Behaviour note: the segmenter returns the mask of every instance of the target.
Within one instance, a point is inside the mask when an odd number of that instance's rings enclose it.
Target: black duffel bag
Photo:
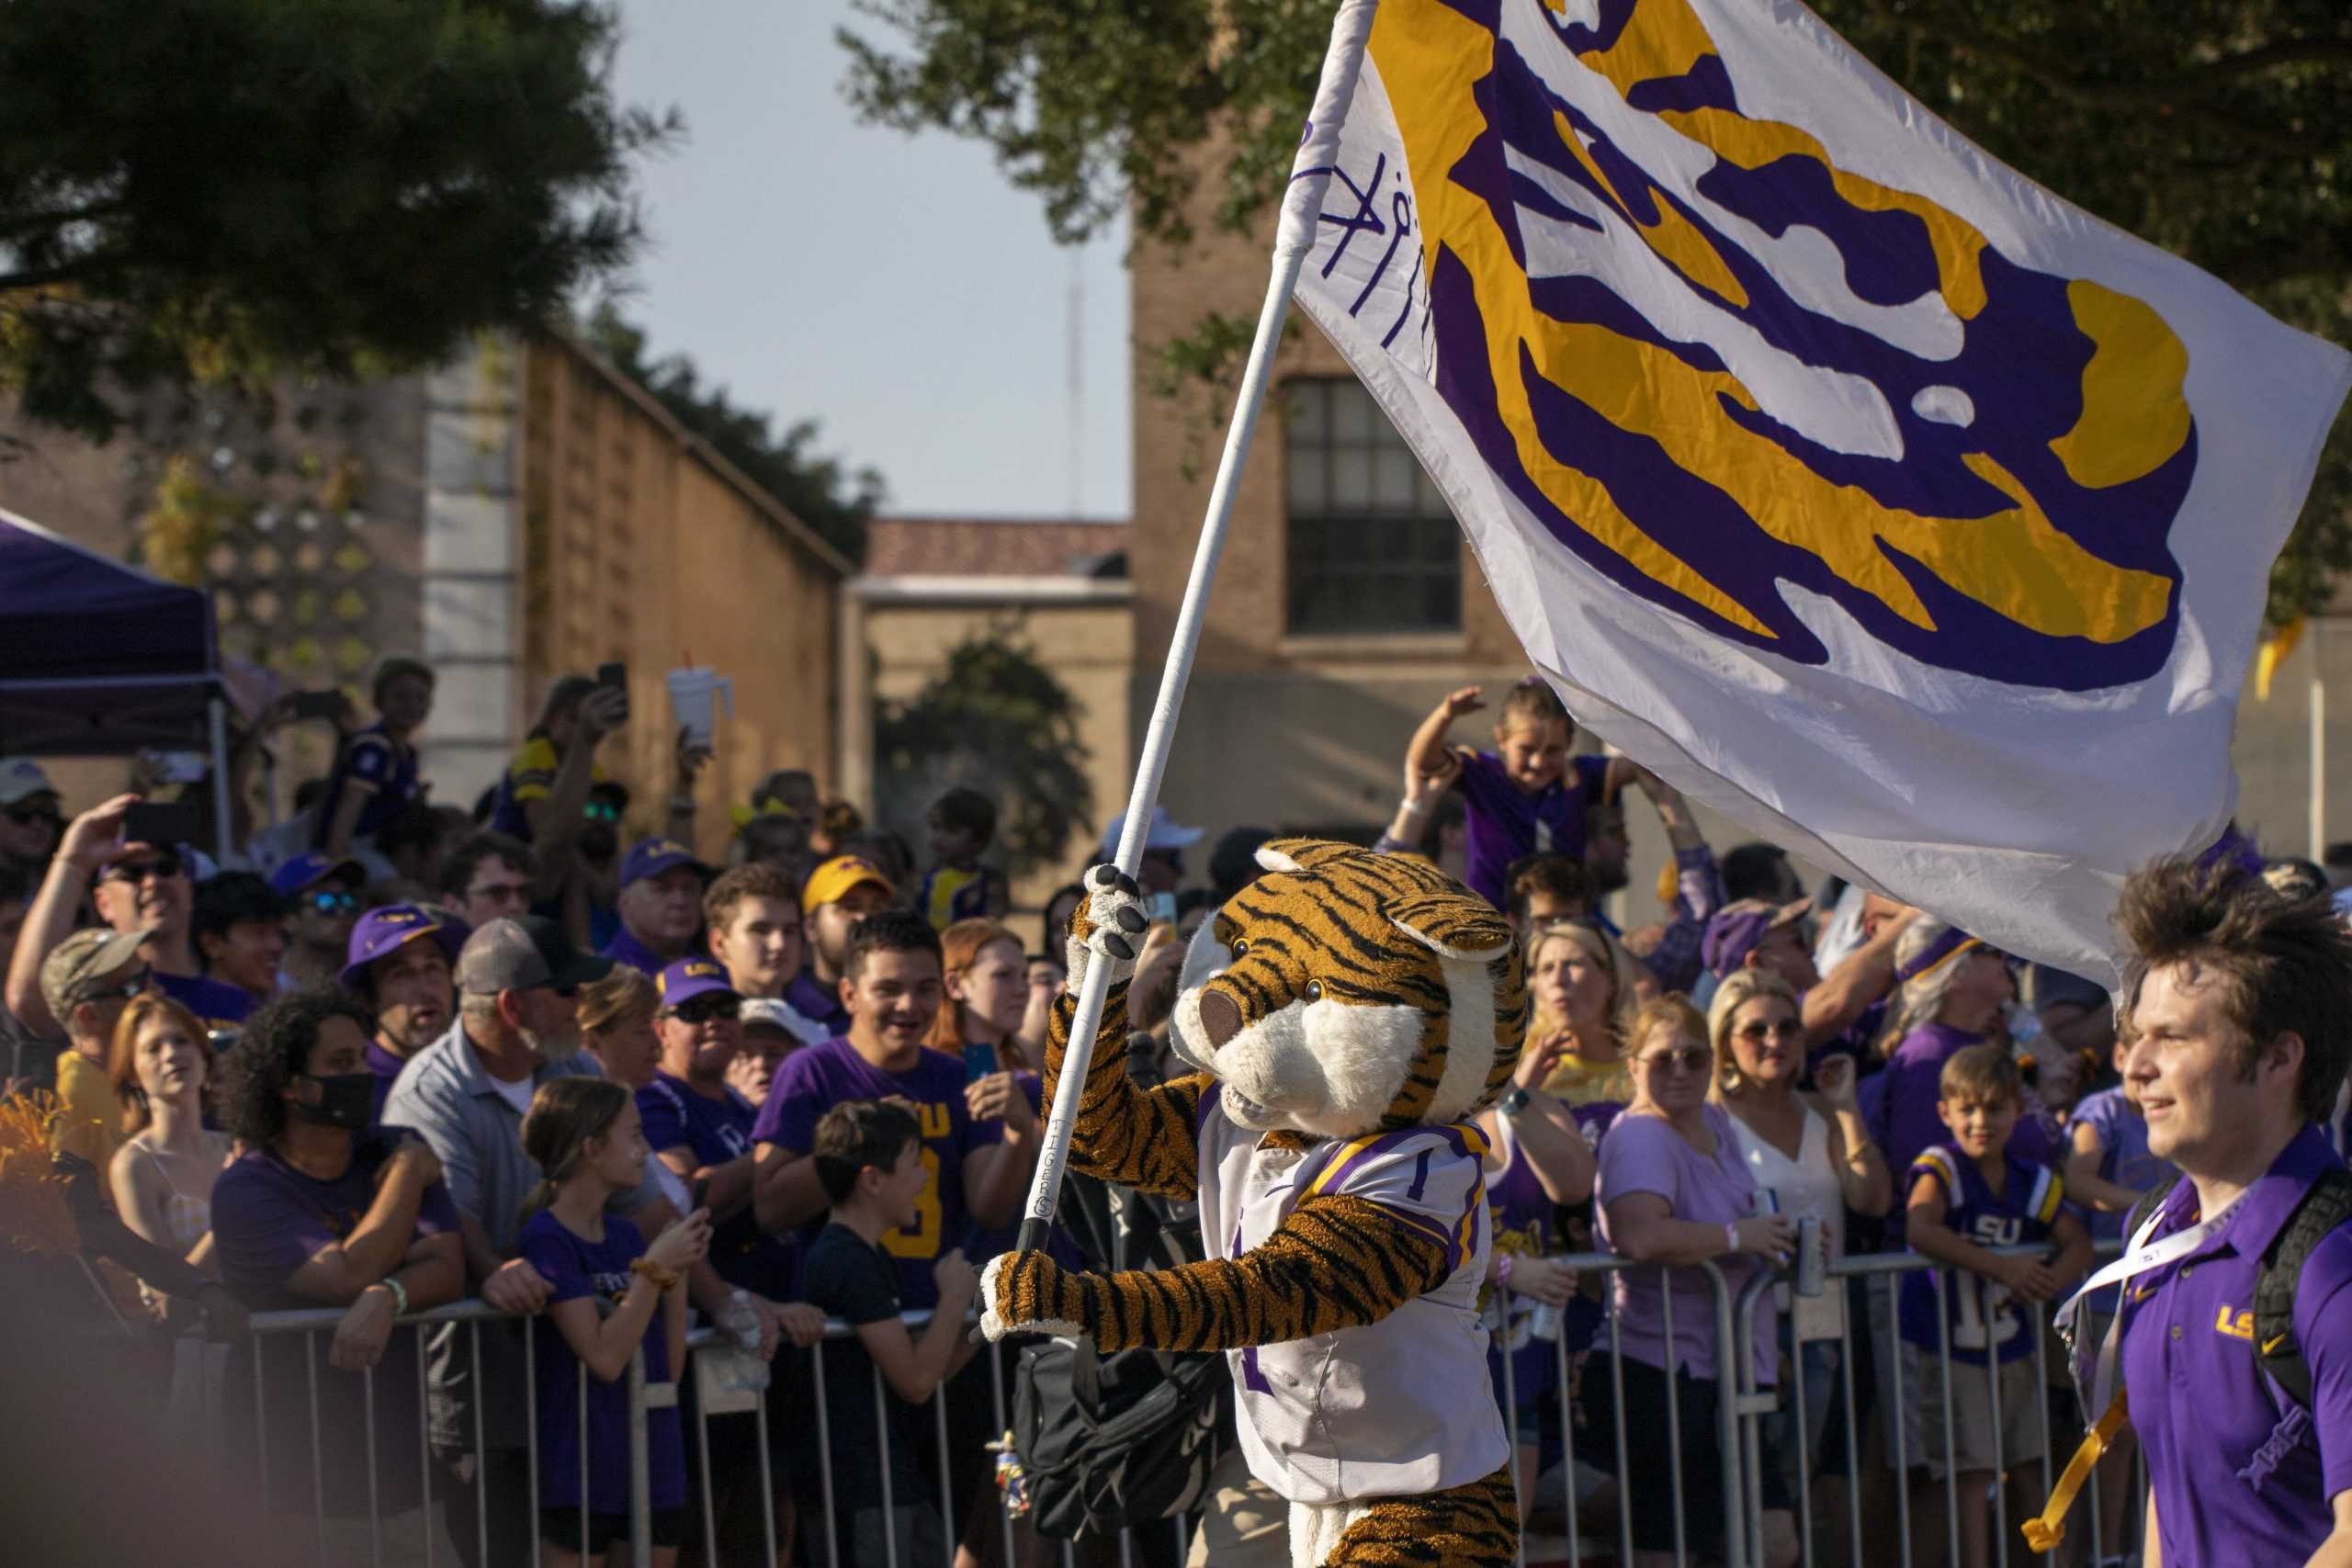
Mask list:
[[[1033,1523],[1040,1534],[1057,1540],[1108,1534],[1175,1517],[1200,1503],[1226,1421],[1231,1380],[1222,1353],[1171,1353],[1139,1348],[1100,1356],[1091,1341],[1052,1337],[1030,1342],[1020,1350],[1012,1408],[1013,1446],[1025,1473]],[[1064,1183],[1059,1221],[1097,1269],[1178,1266],[1199,1255],[1197,1204],[1176,1204],[1072,1174]]]

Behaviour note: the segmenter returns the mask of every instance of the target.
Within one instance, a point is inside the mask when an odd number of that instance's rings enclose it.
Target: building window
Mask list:
[[[1452,513],[1411,451],[1362,384],[1351,377],[1293,380],[1284,387],[1287,546],[1287,625],[1293,634],[1381,634],[1456,630],[1461,625],[1461,537]]]

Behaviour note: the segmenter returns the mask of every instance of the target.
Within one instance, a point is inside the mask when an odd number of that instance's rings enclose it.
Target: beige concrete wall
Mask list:
[[[835,783],[839,660],[835,625],[846,564],[764,496],[708,455],[649,400],[569,344],[557,342],[531,347],[524,407],[525,540],[523,600],[525,724],[552,678],[618,659],[628,665],[634,721],[609,766],[637,786],[628,828],[640,832],[656,823],[671,786],[674,728],[663,676],[688,656],[734,681],[734,719],[721,722],[716,758],[702,778],[698,848],[707,857],[722,853],[730,829],[726,810],[773,768],[809,768],[828,789]]]
[[[1026,644],[1080,706],[1079,731],[1088,754],[1085,771],[1093,793],[1093,821],[1097,830],[1123,806],[1132,777],[1130,697],[1134,671],[1133,618],[1125,602],[1019,604],[998,603],[868,603],[862,611],[875,701],[905,701],[944,670],[948,656],[959,644],[999,627],[1009,628],[1015,641]],[[1073,878],[1092,859],[1091,843],[1072,842],[1064,863],[1040,868],[1013,880],[1012,890],[1016,909],[1038,909],[1054,888]],[[927,857],[927,847],[917,838],[918,858]]]

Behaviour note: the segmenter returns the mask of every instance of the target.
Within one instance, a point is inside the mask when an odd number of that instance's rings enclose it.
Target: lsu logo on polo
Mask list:
[[[1815,135],[1747,102],[1691,0],[1545,0],[1540,11],[1490,0],[1384,0],[1369,49],[1406,151],[1405,164],[1357,197],[1419,244],[1430,379],[1501,486],[1589,569],[1714,636],[1809,666],[1832,662],[1811,606],[1832,604],[1872,640],[1926,665],[2018,686],[2082,692],[2148,679],[2172,656],[2184,573],[2168,543],[2199,462],[2184,342],[2155,307],[2130,293],[2037,266],[2030,247],[1984,231],[1929,195],[1843,166]]]
[[[2249,1342],[2255,1338],[2255,1314],[2251,1309],[2235,1312],[2225,1303],[2219,1308],[2214,1327],[2218,1333]]]

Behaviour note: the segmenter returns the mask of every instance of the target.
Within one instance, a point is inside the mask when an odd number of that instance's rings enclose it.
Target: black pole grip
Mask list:
[[[1018,1233],[1015,1247],[1015,1251],[1037,1251],[1046,1248],[1050,1229],[1050,1221],[1030,1216],[1023,1219]]]

